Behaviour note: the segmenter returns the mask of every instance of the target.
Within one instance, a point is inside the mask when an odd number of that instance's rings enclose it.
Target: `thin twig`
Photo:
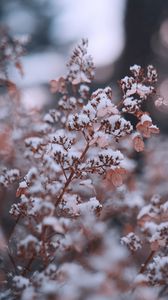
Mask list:
[[[34,260],[34,256],[32,256],[25,267],[24,268],[23,272],[20,274],[23,276],[25,276],[28,270],[29,271],[30,271],[30,267],[32,263]]]
[[[140,274],[144,273],[146,269],[148,264],[153,257],[155,253],[154,249],[153,251],[151,251],[144,264],[142,264],[139,272]]]
[[[138,274],[143,274],[144,273],[146,269],[148,264],[153,257],[156,251],[151,251],[146,260],[144,264],[142,264],[140,270]],[[132,293],[136,290],[136,286],[134,286],[131,290],[131,294],[134,294]]]
[[[64,169],[62,164],[60,163],[61,168],[63,173],[66,180],[68,179],[66,173],[65,174],[65,169]]]

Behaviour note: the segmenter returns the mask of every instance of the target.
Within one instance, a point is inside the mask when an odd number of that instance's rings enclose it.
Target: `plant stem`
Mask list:
[[[65,192],[72,180],[75,173],[75,169],[72,169],[72,170],[66,182],[62,191],[60,195],[57,199],[55,203],[55,207],[57,207],[61,201],[63,196]],[[83,158],[84,160],[85,155],[87,152],[89,148],[89,143],[87,143],[85,148],[82,154],[81,155],[80,160],[79,158],[79,163],[82,162]]]
[[[148,264],[154,255],[155,253],[154,249],[153,251],[151,251],[144,264],[142,264],[140,269],[139,273],[141,273],[141,274],[145,272],[146,269]]]
[[[25,276],[27,272],[27,271],[31,271],[29,269],[31,265],[34,260],[34,256],[32,256],[25,267],[24,268],[23,272],[20,274],[23,276]]]

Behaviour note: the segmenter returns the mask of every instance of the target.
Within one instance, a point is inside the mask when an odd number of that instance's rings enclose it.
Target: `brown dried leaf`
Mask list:
[[[158,241],[154,241],[150,243],[152,244],[150,246],[152,251],[158,251],[160,247]]]
[[[20,94],[19,91],[17,87],[13,82],[9,81],[8,82],[7,87],[9,95],[12,97],[16,97],[19,101]]]
[[[20,73],[21,76],[24,76],[24,73],[22,65],[18,60],[15,64],[16,67]]]
[[[111,169],[107,171],[106,175],[106,179],[112,183],[115,187],[121,186],[123,182],[123,178],[122,176],[126,174],[126,170],[122,168],[118,168],[114,170]]]
[[[158,127],[153,125],[151,126],[150,127],[150,132],[154,134],[158,134],[160,131]]]
[[[103,148],[109,145],[109,143],[107,137],[108,136],[103,135],[105,136],[98,136],[94,138],[90,141],[90,145],[97,144],[99,147]]]
[[[134,149],[138,152],[140,152],[144,150],[144,143],[141,137],[140,136],[136,136],[133,140]]]
[[[63,77],[58,78],[60,79],[52,80],[50,82],[50,87],[51,93],[57,93],[55,92],[66,93],[67,91],[65,78]]]
[[[20,197],[22,195],[26,195],[27,189],[28,188],[18,188],[16,192],[16,197]]]

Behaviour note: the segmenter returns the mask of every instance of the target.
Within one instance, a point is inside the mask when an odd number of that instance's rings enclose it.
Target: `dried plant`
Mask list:
[[[15,120],[15,127],[9,126],[10,134],[6,134],[6,123],[3,119],[4,129],[0,133],[1,147],[0,154],[2,158],[0,181],[3,198],[7,190],[16,191],[17,200],[11,205],[10,214],[16,221],[10,233],[2,236],[0,247],[2,254],[2,268],[0,274],[2,279],[0,299],[45,299],[72,300],[84,299],[89,300],[102,299],[162,299],[168,282],[167,271],[168,260],[167,256],[168,228],[166,195],[151,195],[154,183],[152,161],[148,159],[150,151],[154,150],[147,141],[152,135],[160,133],[158,127],[154,125],[148,112],[143,110],[144,103],[156,95],[157,72],[151,64],[146,71],[137,65],[130,67],[131,75],[120,80],[119,84],[122,94],[122,100],[115,104],[110,86],[90,93],[90,85],[94,76],[94,65],[91,56],[87,53],[88,40],[83,40],[75,49],[67,65],[68,70],[67,75],[50,81],[51,93],[56,93],[59,97],[57,108],[50,109],[45,115],[34,118],[25,114],[22,106],[12,115]],[[133,158],[135,151],[139,152],[144,151],[146,166],[143,171],[143,177],[136,172],[137,163]],[[136,121],[133,125],[127,116],[132,114]],[[16,140],[19,147],[14,146]],[[144,149],[146,142],[148,151]],[[150,174],[145,181],[146,174]],[[9,115],[11,119],[11,109]]]

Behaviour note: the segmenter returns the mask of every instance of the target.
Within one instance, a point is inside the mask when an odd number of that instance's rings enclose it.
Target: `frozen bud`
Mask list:
[[[38,174],[38,171],[36,167],[34,167],[30,168],[30,169],[25,177],[25,178],[27,182],[31,182],[33,179],[37,178]]]
[[[167,284],[168,272],[168,257],[166,256],[156,256],[155,258],[154,256],[153,262],[150,263],[147,269],[147,274],[149,282],[154,285],[163,284],[161,285]]]
[[[134,252],[141,248],[142,246],[142,244],[140,238],[132,232],[131,231],[128,235],[122,238],[121,239],[121,243],[122,245],[126,245],[130,250],[130,251]]]
[[[24,257],[31,258],[32,256],[37,254],[39,250],[39,243],[38,239],[34,236],[30,234],[26,237],[26,238],[20,241],[18,247],[18,255],[20,255]]]
[[[156,231],[155,232],[152,236],[151,240],[150,240],[152,247],[156,246],[157,243],[159,247],[160,246],[167,246],[168,244],[168,222],[164,222],[162,223],[156,227]]]
[[[133,138],[133,143],[134,149],[138,152],[142,152],[144,149],[144,144],[143,140],[141,136],[137,134],[137,136],[136,134]]]
[[[81,84],[79,90],[79,92],[82,98],[83,97],[85,99],[88,97],[90,89],[86,84]]]
[[[164,98],[162,97],[160,97],[156,99],[155,102],[155,106],[158,107],[162,106],[164,104],[164,100],[163,102]]]
[[[134,77],[138,77],[140,74],[141,76],[142,70],[141,66],[134,64],[136,65],[134,65],[130,67],[130,71],[133,73]]]
[[[67,92],[66,83],[65,78],[63,77],[58,78],[60,79],[55,80],[51,80],[50,83],[50,87],[51,93],[55,93],[57,92],[62,93],[62,94]]]
[[[155,68],[151,65],[150,64],[147,68],[147,75],[148,81],[153,83],[157,82],[157,72]]]
[[[158,127],[152,124],[152,120],[150,116],[146,113],[144,113],[140,118],[140,122],[137,123],[136,127],[137,129],[143,137],[148,138],[152,135],[150,134],[155,134],[159,133],[159,129],[157,128]]]
[[[108,98],[112,99],[112,91],[111,86],[110,88],[109,86],[104,89],[104,90],[106,94],[108,97]]]
[[[26,148],[27,147],[29,147],[32,152],[35,153],[42,149],[43,144],[44,146],[43,140],[42,138],[36,137],[29,137],[31,138],[27,138],[25,141]]]
[[[60,222],[59,221],[56,217],[48,216],[44,218],[42,224],[43,229],[46,228],[50,228],[56,232],[57,233],[63,234],[64,233],[64,229]]]
[[[94,66],[92,57],[87,53],[88,44],[88,40],[86,39],[82,39],[82,40],[77,46],[74,50],[72,55],[67,65],[68,69],[68,80],[74,85],[76,85],[82,83],[90,83],[94,76]]]
[[[24,290],[27,286],[28,288],[29,283],[29,279],[25,277],[20,275],[21,276],[14,276],[13,279],[13,286],[18,290]]]

